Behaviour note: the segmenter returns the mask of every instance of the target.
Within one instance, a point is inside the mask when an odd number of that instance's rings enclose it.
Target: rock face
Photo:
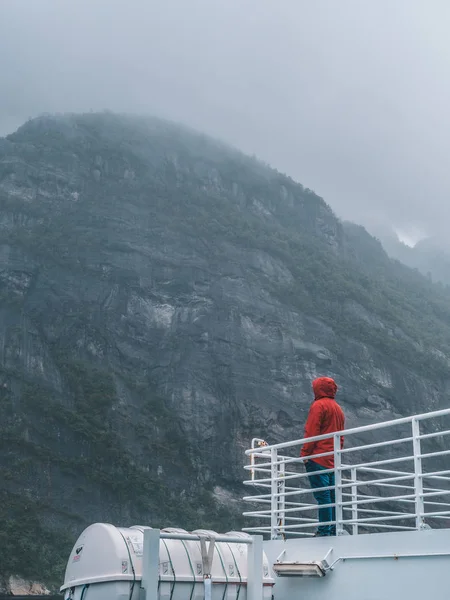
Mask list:
[[[386,256],[380,245],[360,227],[341,224],[323,200],[287,177],[219,143],[175,125],[149,119],[90,114],[36,119],[0,142],[0,392],[0,520],[0,572],[57,583],[75,537],[86,524],[96,521],[229,530],[240,526],[244,450],[254,435],[274,442],[300,437],[311,398],[311,379],[323,373],[337,378],[348,427],[446,406],[449,383],[450,295]]]
[[[31,581],[27,581],[19,577],[13,576],[9,576],[7,580],[0,583],[0,593],[11,597],[18,596],[47,596],[51,594],[47,587],[43,584]]]

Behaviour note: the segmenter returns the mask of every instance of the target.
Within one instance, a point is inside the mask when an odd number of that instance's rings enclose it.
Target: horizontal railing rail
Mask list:
[[[436,411],[313,437],[274,444],[255,438],[246,453],[251,462],[243,468],[250,472],[250,479],[243,482],[254,489],[261,488],[267,491],[245,496],[243,500],[253,504],[255,508],[244,513],[246,518],[259,520],[257,525],[245,528],[247,532],[268,534],[273,539],[295,536],[313,535],[318,525],[336,535],[367,533],[390,530],[403,531],[450,526],[450,476],[449,461],[450,449],[444,445],[450,434],[450,409]],[[328,464],[331,458],[331,467],[320,466],[319,475],[332,475],[331,483],[311,489],[310,478],[318,473],[305,470],[305,461]],[[301,457],[300,448],[307,443],[314,448],[314,443],[333,439],[333,450]],[[313,493],[320,497],[322,522],[317,521],[318,505],[312,498]],[[341,437],[345,438],[345,445],[341,449]],[[325,513],[329,520],[323,521]]]

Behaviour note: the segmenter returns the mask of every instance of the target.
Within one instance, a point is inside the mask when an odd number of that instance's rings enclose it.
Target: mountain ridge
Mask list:
[[[72,540],[84,525],[97,519],[127,525],[139,522],[157,526],[207,527],[227,530],[240,527],[244,450],[255,435],[275,442],[300,437],[311,398],[311,378],[324,372],[337,379],[349,426],[441,407],[449,394],[450,294],[389,257],[364,228],[339,221],[324,200],[290,178],[221,143],[186,128],[157,119],[94,113],[81,115],[47,116],[31,121],[0,142],[0,417],[2,424],[0,471],[4,484],[0,514],[6,530],[0,533],[0,574],[35,578],[44,573],[49,586],[59,579]],[[26,558],[31,552],[39,558],[31,565]]]
[[[449,287],[450,283],[450,249],[444,240],[439,237],[433,236],[425,237],[421,239],[413,246],[408,245],[401,241],[395,232],[386,228],[378,227],[373,230],[373,234],[380,239],[383,246],[390,257],[401,262],[412,269],[416,269],[429,280],[441,286]]]

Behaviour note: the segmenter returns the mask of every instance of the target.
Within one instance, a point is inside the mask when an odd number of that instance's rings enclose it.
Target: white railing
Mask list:
[[[255,438],[252,442],[252,448],[246,451],[251,463],[244,468],[250,471],[251,478],[243,483],[254,488],[262,488],[262,492],[243,499],[255,505],[255,510],[245,512],[244,516],[258,520],[257,526],[244,528],[247,532],[269,534],[271,539],[280,539],[290,535],[301,536],[313,535],[318,524],[317,515],[318,506],[313,498],[304,464],[305,460],[334,455],[334,468],[320,472],[334,474],[335,484],[321,489],[335,491],[335,501],[321,507],[335,508],[335,519],[320,524],[336,526],[337,535],[387,531],[412,530],[450,526],[450,408],[414,416],[356,428],[336,433],[272,445]],[[334,452],[313,455],[300,459],[300,448],[304,443],[322,440],[334,438]],[[340,437],[345,436],[345,445],[341,451]]]

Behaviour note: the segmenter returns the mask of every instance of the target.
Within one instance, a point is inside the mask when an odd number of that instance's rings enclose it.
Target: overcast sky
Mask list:
[[[154,114],[178,120],[221,138],[277,167],[323,196],[339,216],[369,225],[383,219],[410,236],[415,232],[447,234],[450,203],[450,0],[0,0],[0,136],[10,132],[29,117],[42,113],[104,109]]]

